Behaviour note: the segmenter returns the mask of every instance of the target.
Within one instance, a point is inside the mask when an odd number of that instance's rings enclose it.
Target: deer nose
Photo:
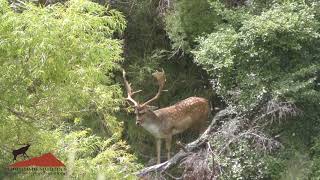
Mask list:
[[[136,125],[139,126],[141,125],[139,121],[136,121]]]

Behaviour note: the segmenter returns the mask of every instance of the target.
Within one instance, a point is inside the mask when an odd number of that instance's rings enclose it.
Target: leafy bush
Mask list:
[[[78,179],[94,179],[99,176],[107,178],[120,179],[135,179],[135,176],[133,172],[137,171],[141,166],[135,162],[137,157],[127,152],[129,151],[129,146],[116,135],[108,139],[101,138],[93,134],[90,129],[86,130],[78,131],[74,131],[69,134],[59,134],[63,137],[57,142],[56,151],[64,159],[66,163],[67,171],[68,176]],[[65,147],[62,149],[59,147]]]
[[[308,157],[308,150],[312,138],[318,135],[320,111],[319,100],[319,75],[320,69],[319,58],[320,52],[318,47],[320,42],[319,1],[284,1],[280,0],[262,1],[251,1],[207,0],[210,7],[206,6],[215,17],[208,18],[215,23],[214,27],[207,31],[202,29],[202,27],[212,26],[204,21],[196,25],[191,23],[181,12],[191,15],[201,7],[196,5],[188,11],[181,11],[187,5],[178,0],[173,9],[166,18],[168,33],[173,44],[174,52],[178,42],[192,52],[195,62],[205,70],[211,77],[214,90],[220,96],[226,104],[241,110],[252,110],[253,105],[260,101],[265,94],[270,94],[272,99],[278,102],[286,102],[293,105],[300,116],[294,118],[278,113],[272,113],[268,104],[264,109],[280,119],[291,120],[284,123],[275,123],[272,117],[263,124],[260,124],[257,128],[266,135],[280,135],[279,141],[284,144],[285,148],[273,154],[269,153],[264,154],[250,148],[251,141],[228,145],[230,153],[215,158],[221,158],[219,163],[225,163],[223,171],[226,179],[259,179],[267,178],[278,179],[283,178],[287,175],[296,175],[300,178],[307,178],[311,167]],[[251,118],[240,120],[244,124],[239,131],[244,131],[249,126],[246,121],[252,122]],[[199,27],[199,32],[187,36],[186,29],[190,30]],[[290,156],[281,156],[282,153],[290,150],[294,151]],[[216,124],[219,127],[225,126],[233,122],[224,122]],[[216,148],[220,140],[213,140],[212,146]],[[317,169],[317,160],[315,156],[313,169]],[[200,44],[195,48],[189,45],[192,41],[193,45]],[[241,2],[232,6],[232,2]],[[257,116],[264,115],[260,111]],[[185,37],[191,37],[187,42]],[[268,112],[264,118],[268,119]],[[199,19],[195,14],[194,19]],[[190,26],[184,27],[184,23]],[[300,164],[293,167],[295,163]],[[317,174],[311,177],[316,178]]]
[[[28,152],[30,156],[38,156],[43,153],[52,152],[58,154],[67,165],[69,176],[80,178],[95,178],[99,175],[120,179],[126,178],[133,179],[131,173],[139,167],[134,156],[129,153],[129,147],[120,139],[123,127],[121,122],[115,117],[115,113],[119,110],[122,103],[122,92],[120,87],[113,81],[114,73],[122,59],[122,41],[113,37],[122,33],[126,25],[123,15],[119,12],[85,0],[72,0],[62,4],[57,4],[44,7],[38,7],[27,3],[22,13],[17,13],[10,9],[7,1],[0,0],[0,9],[0,117],[1,145],[5,146],[0,151],[1,158],[0,166],[5,167],[12,162],[11,151],[18,148],[17,144],[21,144],[31,142],[31,146]],[[75,153],[74,162],[70,161],[69,153]],[[5,169],[1,169],[3,175],[8,175]],[[73,170],[69,169],[73,166]]]
[[[243,26],[238,30],[231,27],[225,27],[220,30],[200,39],[200,45],[198,49],[194,51],[196,62],[203,66],[207,71],[215,77],[216,83],[216,88],[223,97],[228,97],[231,95],[236,95],[232,102],[244,105],[248,105],[256,100],[261,92],[266,91],[273,92],[273,96],[284,96],[294,98],[299,94],[311,93],[318,97],[315,93],[315,81],[320,67],[317,59],[320,50],[316,47],[319,43],[319,22],[315,17],[315,7],[293,3],[284,5],[275,5],[269,10],[258,16],[253,14],[249,19],[242,22]],[[235,101],[240,100],[240,102]]]
[[[216,26],[221,20],[216,11],[210,7],[206,0],[193,1],[183,0],[178,0],[180,1],[173,2],[173,6],[169,13],[165,18],[166,30],[172,42],[172,48],[176,50],[181,50],[188,53],[191,49],[195,47],[195,39],[199,36],[208,33],[212,32]]]
[[[223,172],[221,178],[224,179],[256,179],[275,178],[274,176],[278,175],[283,169],[281,165],[278,160],[269,155],[262,153],[258,151],[253,147],[252,147],[248,141],[243,141],[243,140],[232,145],[232,149],[226,154],[215,158],[217,163],[221,164]]]

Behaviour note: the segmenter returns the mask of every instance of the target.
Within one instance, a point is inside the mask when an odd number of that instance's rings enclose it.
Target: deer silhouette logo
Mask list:
[[[26,145],[16,150],[13,150],[12,153],[14,157],[13,161],[14,160],[15,161],[18,155],[21,155],[25,157],[29,158],[29,157],[26,153],[30,146],[30,144],[24,144]]]

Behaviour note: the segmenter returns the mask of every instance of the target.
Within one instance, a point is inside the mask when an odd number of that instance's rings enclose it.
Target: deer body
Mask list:
[[[203,128],[205,124],[208,119],[209,111],[209,105],[207,100],[203,98],[197,97],[191,97],[181,101],[171,106],[157,110],[153,110],[148,104],[159,98],[165,83],[165,78],[164,71],[160,72],[153,73],[153,76],[157,79],[159,87],[158,91],[155,97],[142,104],[139,103],[132,98],[132,96],[141,90],[133,92],[130,85],[127,81],[125,75],[125,71],[123,71],[123,75],[124,81],[128,96],[126,100],[133,103],[136,117],[136,124],[144,128],[156,138],[157,160],[158,165],[160,163],[160,159],[161,139],[165,139],[166,143],[167,155],[168,160],[170,157],[170,153],[172,137],[174,135],[183,132],[188,129],[192,127]]]
[[[207,100],[203,98],[195,97],[190,97],[171,106],[157,110],[148,112],[153,115],[148,115],[144,117],[144,121],[140,124],[144,128],[154,136],[157,138],[166,138],[173,135],[180,133],[192,127],[199,127],[205,124],[206,120],[208,119],[209,107]]]

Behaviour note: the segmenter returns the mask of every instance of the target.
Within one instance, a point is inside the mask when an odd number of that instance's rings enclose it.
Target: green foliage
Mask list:
[[[314,139],[314,141],[313,145],[311,149],[312,160],[311,175],[310,174],[311,179],[316,179],[320,177],[320,142],[319,137],[318,137]]]
[[[307,179],[311,177],[310,175],[309,177],[310,171],[310,163],[308,155],[304,154],[300,154],[296,152],[297,153],[293,154],[287,162],[285,171],[281,173],[281,180],[287,180],[295,178],[298,179]]]
[[[183,0],[179,0],[174,2],[173,3],[173,7],[165,19],[166,26],[166,30],[172,42],[172,48],[177,50],[181,50],[185,52],[189,52],[194,47],[196,38],[201,35],[212,32],[215,28],[215,26],[221,21],[214,9],[211,8],[206,0],[193,1]]]
[[[200,46],[194,53],[197,62],[203,66],[208,72],[216,77],[217,90],[223,97],[228,97],[228,91],[232,90],[238,93],[236,100],[240,100],[239,104],[248,105],[255,101],[263,91],[270,91],[274,93],[274,96],[291,96],[297,95],[296,92],[303,93],[312,93],[315,89],[316,72],[319,71],[319,64],[317,60],[319,56],[319,51],[317,47],[319,43],[319,22],[315,19],[314,8],[306,5],[294,4],[281,5],[276,5],[269,10],[258,16],[254,15],[250,18],[242,22],[243,26],[238,30],[228,27],[223,28],[205,38],[200,39]]]
[[[235,140],[237,138],[234,138],[232,143],[229,148],[225,149],[225,153],[214,154],[213,157],[215,163],[220,165],[217,169],[221,179],[280,179],[280,173],[284,171],[285,167],[283,162],[267,153],[261,153],[261,148],[254,145],[252,143],[249,139]],[[228,140],[219,135],[211,140],[211,145],[217,147],[225,147],[225,144]]]
[[[118,112],[123,105],[122,90],[119,84],[122,80],[115,73],[124,57],[126,61],[122,64],[134,89],[144,89],[135,97],[141,102],[153,96],[158,88],[151,75],[154,70],[163,68],[166,72],[167,80],[165,87],[168,91],[162,94],[157,106],[164,107],[190,96],[201,96],[209,98],[215,93],[222,97],[224,103],[242,108],[247,108],[261,98],[261,94],[269,91],[275,99],[293,102],[298,107],[300,116],[280,124],[273,124],[267,132],[271,134],[280,134],[280,138],[285,148],[273,153],[263,153],[252,147],[252,142],[246,140],[231,144],[230,149],[214,159],[223,165],[223,179],[284,179],[288,177],[318,179],[320,163],[318,141],[320,126],[319,120],[320,114],[320,75],[319,52],[320,42],[320,4],[315,0],[269,0],[259,1],[207,0],[193,1],[183,0],[171,1],[164,13],[159,13],[159,0],[130,1],[126,2],[110,1],[125,14],[86,0],[76,0],[40,7],[27,3],[19,13],[13,11],[7,0],[0,0],[0,140],[1,144],[0,155],[0,178],[18,178],[3,168],[13,161],[11,151],[22,146],[17,144],[31,143],[28,155],[35,156],[51,151],[67,165],[67,176],[79,179],[111,178],[116,179],[136,179],[132,173],[141,168],[131,150],[147,161],[155,156],[154,140],[150,134],[135,126],[132,114],[122,114]],[[194,138],[182,133],[179,138],[186,143]],[[211,145],[220,145],[224,143],[221,139],[215,139]],[[214,93],[208,82],[208,74],[212,78]],[[124,138],[132,145],[132,149],[125,143]],[[122,42],[118,37],[125,37],[124,47]],[[27,174],[20,178],[30,178]],[[221,102],[213,101],[214,106]],[[38,178],[49,178],[45,175]]]
[[[71,114],[70,112],[78,110],[87,110],[91,107],[101,112],[110,112],[117,110],[116,106],[120,104],[120,88],[111,84],[111,71],[118,66],[116,64],[121,58],[121,42],[110,38],[116,31],[122,31],[125,25],[123,17],[114,10],[107,11],[102,7],[95,4],[85,1],[77,3],[72,1],[64,5],[56,5],[45,8],[39,8],[29,5],[27,10],[20,14],[9,11],[1,17],[1,37],[2,42],[0,48],[1,56],[0,60],[1,64],[1,84],[3,84],[1,91],[1,103],[7,102],[4,107],[8,106],[12,109],[14,105],[21,104],[20,108],[27,113],[31,107],[35,116],[44,116],[58,119],[62,116],[67,116]],[[7,87],[16,87],[8,91]],[[105,17],[105,13],[111,14]],[[34,106],[37,110],[35,113]]]
[[[228,88],[233,87],[233,80],[234,76],[230,76],[235,72],[233,72],[234,62],[236,57],[233,53],[235,44],[238,40],[239,36],[234,29],[230,28],[225,28],[209,35],[205,39],[204,37],[199,39],[200,44],[200,48],[196,51],[194,53],[196,57],[196,62],[202,65],[205,70],[209,73],[217,77],[219,81],[216,88],[218,93],[222,95],[222,92],[226,92]],[[221,75],[226,75],[222,77]]]
[[[232,149],[228,155],[222,155],[218,158],[218,162],[223,165],[225,169],[223,174],[222,175],[222,179],[261,179],[264,177],[265,172],[267,169],[266,163],[263,161],[261,155],[256,151],[248,146],[247,142],[239,142],[236,149]]]
[[[283,124],[274,124],[270,129],[265,131],[272,134],[279,134],[286,148],[274,154],[263,155],[259,152],[253,149],[246,143],[235,144],[229,157],[221,157],[221,162],[225,162],[225,179],[236,178],[252,179],[267,178],[278,179],[288,177],[307,178],[311,167],[308,157],[308,150],[313,138],[318,135],[320,111],[319,100],[319,75],[320,69],[319,58],[320,28],[319,3],[315,1],[285,1],[281,0],[247,1],[241,5],[233,6],[231,2],[239,2],[241,1],[215,0],[208,0],[209,8],[214,17],[209,18],[216,24],[206,31],[201,29],[210,25],[201,21],[197,24],[187,23],[189,19],[183,17],[189,17],[201,7],[194,4],[190,11],[182,11],[183,7],[188,6],[182,1],[177,1],[173,9],[166,18],[166,27],[175,52],[179,43],[194,55],[194,61],[202,67],[211,76],[214,89],[227,104],[246,109],[259,100],[262,94],[268,92],[276,99],[293,102],[299,110],[299,117],[293,118],[285,117],[290,120]],[[317,160],[315,156],[312,167],[314,174],[312,178],[317,179]],[[282,156],[282,152],[293,151],[290,155]],[[191,35],[186,33],[186,29],[197,33]],[[201,19],[200,15],[193,15],[193,19]],[[196,42],[190,47],[189,42]],[[185,37],[191,37],[187,42]],[[198,31],[191,30],[199,27]],[[182,25],[188,24],[187,28]]]
[[[135,156],[129,153],[129,146],[120,139],[123,127],[115,115],[123,103],[121,88],[114,81],[114,71],[119,68],[119,64],[122,60],[122,42],[114,37],[122,34],[126,25],[123,15],[119,12],[85,0],[74,0],[61,4],[57,4],[44,7],[38,7],[27,3],[23,12],[17,13],[10,9],[7,1],[0,1],[0,115],[1,147],[0,154],[2,158],[0,162],[2,176],[7,174],[10,178],[15,178],[2,169],[13,162],[11,151],[19,148],[18,144],[32,143],[28,153],[31,157],[40,155],[51,151],[67,164],[68,176],[93,179],[99,176],[105,176],[117,179],[134,179],[132,172],[136,171],[139,166],[135,161]],[[74,156],[68,156],[74,152]]]
[[[87,130],[75,131],[68,134],[59,141],[57,143],[57,148],[56,150],[66,162],[67,171],[68,175],[74,178],[79,179],[94,179],[98,176],[103,176],[108,178],[121,179],[135,179],[134,171],[137,171],[140,166],[134,163],[136,159],[133,155],[128,153],[129,148],[127,144],[119,139],[116,135],[106,140],[93,134],[90,129]],[[59,149],[59,147],[64,147],[63,149]]]

